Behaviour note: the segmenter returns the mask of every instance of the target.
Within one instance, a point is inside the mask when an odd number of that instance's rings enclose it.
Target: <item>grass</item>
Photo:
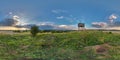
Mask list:
[[[114,33],[105,32],[99,31],[84,31],[80,32],[76,32],[58,33],[40,33],[34,38],[29,35],[31,34],[25,33],[15,34],[11,35],[7,34],[0,34],[0,60],[33,60],[66,60],[120,60],[120,34]],[[96,52],[96,46],[100,46],[105,47],[106,51],[102,53],[100,53]]]

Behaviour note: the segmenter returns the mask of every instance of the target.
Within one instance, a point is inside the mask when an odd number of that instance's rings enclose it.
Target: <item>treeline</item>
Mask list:
[[[39,33],[62,33],[74,31],[75,30],[39,30]],[[23,31],[19,30],[14,30],[16,31],[12,31],[18,33],[26,32],[30,32],[30,30],[21,30]]]
[[[49,32],[54,33],[59,33],[70,32],[74,30],[40,30],[39,32],[41,33],[45,33]]]

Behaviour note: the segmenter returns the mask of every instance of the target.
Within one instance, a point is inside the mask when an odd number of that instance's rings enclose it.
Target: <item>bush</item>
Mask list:
[[[112,34],[112,32],[107,32],[110,34]]]
[[[32,26],[31,29],[31,33],[33,37],[35,37],[39,31],[39,30],[38,26]]]

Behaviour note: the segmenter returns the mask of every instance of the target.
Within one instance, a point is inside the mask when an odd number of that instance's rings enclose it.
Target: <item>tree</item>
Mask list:
[[[39,31],[39,27],[35,25],[31,27],[31,33],[33,37],[35,37]]]

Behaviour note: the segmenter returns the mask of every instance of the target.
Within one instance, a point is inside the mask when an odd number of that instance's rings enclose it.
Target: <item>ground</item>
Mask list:
[[[76,31],[78,32],[73,31],[75,32],[71,32],[55,33],[40,33],[35,37],[31,37],[31,36],[29,32],[27,33],[7,34],[0,34],[0,60],[120,60],[120,34],[118,33],[105,32],[99,31]]]

